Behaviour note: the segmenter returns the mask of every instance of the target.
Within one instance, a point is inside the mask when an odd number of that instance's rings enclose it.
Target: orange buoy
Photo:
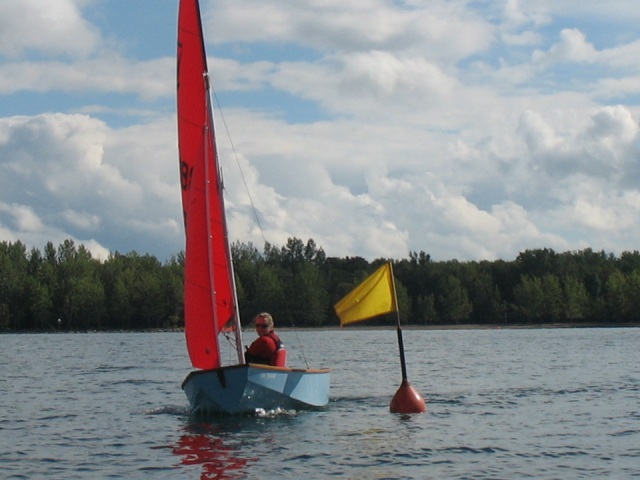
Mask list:
[[[401,413],[405,414],[414,413],[423,413],[427,411],[427,409],[425,401],[418,391],[412,387],[408,380],[404,379],[390,402],[390,411],[393,413]]]

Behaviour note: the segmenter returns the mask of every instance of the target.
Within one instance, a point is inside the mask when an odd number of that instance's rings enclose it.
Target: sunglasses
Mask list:
[[[256,328],[267,328],[268,326],[268,324],[255,324]]]

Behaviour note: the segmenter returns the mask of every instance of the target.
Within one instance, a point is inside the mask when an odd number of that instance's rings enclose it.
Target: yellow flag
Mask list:
[[[395,291],[391,263],[389,262],[381,267],[368,277],[334,306],[335,311],[340,319],[341,326],[346,324],[368,319],[383,314],[397,311],[397,302],[395,296]]]

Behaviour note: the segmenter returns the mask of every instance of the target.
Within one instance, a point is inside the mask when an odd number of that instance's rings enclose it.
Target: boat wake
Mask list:
[[[274,409],[266,410],[262,408],[257,408],[255,411],[255,416],[261,418],[291,417],[296,416],[298,412],[295,410],[290,410],[279,408]]]
[[[187,416],[189,411],[188,407],[184,406],[168,405],[166,406],[156,407],[152,408],[139,412],[144,415],[162,415],[183,416]]]

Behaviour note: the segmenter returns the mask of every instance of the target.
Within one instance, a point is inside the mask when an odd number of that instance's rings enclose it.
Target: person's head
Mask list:
[[[259,336],[265,335],[273,331],[274,326],[274,322],[272,317],[269,313],[263,312],[257,315],[254,320],[255,327]]]

